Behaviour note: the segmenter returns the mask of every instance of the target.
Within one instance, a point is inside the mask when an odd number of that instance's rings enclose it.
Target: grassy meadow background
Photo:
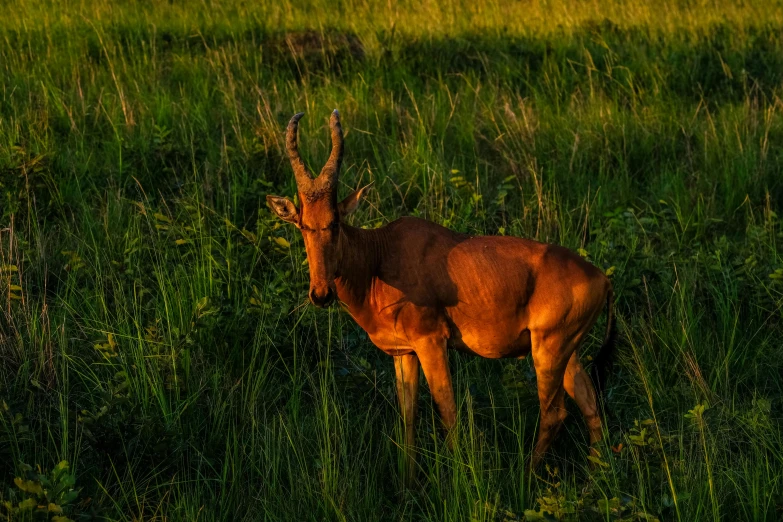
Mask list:
[[[445,520],[456,521],[573,520],[781,520],[783,509],[783,7],[780,1],[645,0],[637,2],[564,0],[371,2],[367,0],[149,2],[85,0],[0,3],[0,520],[232,521],[237,520]],[[417,215],[469,233],[509,234],[564,244],[610,273],[618,296],[619,345],[607,392],[607,441],[591,470],[586,453],[587,431],[575,406],[544,467],[532,476],[525,473],[539,415],[532,361],[491,361],[453,354],[451,361],[460,411],[460,441],[454,453],[444,447],[437,414],[423,385],[418,433],[418,485],[406,491],[401,484],[403,457],[391,362],[340,309],[317,310],[306,304],[308,273],[301,238],[294,228],[276,221],[263,203],[266,193],[294,196],[294,179],[284,155],[283,128],[292,114],[302,110],[301,151],[316,171],[329,153],[327,118],[334,107],[341,111],[347,145],[340,193],[374,180],[375,188],[352,222],[375,228],[403,215]],[[586,364],[602,338],[603,318],[582,351]]]

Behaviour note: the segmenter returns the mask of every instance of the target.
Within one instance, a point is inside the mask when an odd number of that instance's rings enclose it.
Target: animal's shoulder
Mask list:
[[[385,226],[390,232],[407,236],[412,235],[421,237],[436,236],[445,239],[451,239],[458,240],[469,236],[456,232],[434,222],[424,219],[411,216],[403,216]]]

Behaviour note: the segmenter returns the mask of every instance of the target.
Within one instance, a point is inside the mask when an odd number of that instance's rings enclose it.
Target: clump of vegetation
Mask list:
[[[199,10],[174,2],[110,3],[88,0],[75,3],[11,2],[0,19],[0,515],[6,519],[329,520],[779,520],[783,511],[783,360],[780,356],[783,327],[783,103],[783,6],[773,2],[464,2],[208,2]],[[465,232],[524,236],[567,245],[607,272],[616,287],[620,340],[617,360],[607,386],[607,439],[588,459],[585,426],[572,414],[543,471],[526,472],[539,414],[531,361],[494,361],[451,355],[461,427],[455,451],[446,450],[429,398],[421,398],[417,489],[403,491],[401,433],[390,361],[342,311],[307,307],[307,263],[300,235],[276,221],[262,203],[267,193],[294,195],[294,181],[284,155],[283,128],[292,114],[304,109],[302,155],[319,166],[330,150],[324,116],[340,108],[347,142],[342,192],[374,180],[374,191],[353,222],[376,228],[402,215],[419,215]],[[600,345],[600,324],[585,348],[585,360]]]
[[[23,520],[31,518],[35,520],[48,520],[52,522],[74,522],[65,514],[72,510],[72,506],[78,496],[79,492],[75,487],[75,479],[73,474],[69,473],[69,465],[67,461],[61,461],[48,473],[42,473],[40,469],[34,470],[31,466],[24,464],[19,464],[24,476],[13,479],[16,489],[9,492],[8,499],[2,502],[5,513],[2,514],[5,520]]]

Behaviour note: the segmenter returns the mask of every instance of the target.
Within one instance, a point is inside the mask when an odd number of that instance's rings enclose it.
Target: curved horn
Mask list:
[[[305,165],[299,154],[297,142],[298,128],[298,122],[304,115],[304,113],[297,113],[291,119],[287,127],[286,136],[286,149],[292,168],[294,172],[297,185],[301,190],[309,186],[314,178]]]
[[[332,146],[332,150],[328,160],[319,174],[319,178],[323,175],[326,182],[334,181],[333,186],[337,186],[336,182],[342,162],[344,148],[343,135],[339,117],[339,112],[335,109],[332,114],[330,120]]]

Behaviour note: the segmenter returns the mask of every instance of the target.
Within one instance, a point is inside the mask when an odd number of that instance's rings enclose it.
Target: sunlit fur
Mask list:
[[[358,205],[366,187],[336,204],[336,170],[324,168],[318,179],[297,175],[301,206],[298,210],[288,199],[268,196],[269,205],[280,217],[297,225],[302,231],[310,267],[310,299],[318,306],[327,305],[334,294],[380,350],[394,357],[398,393],[406,429],[406,445],[413,447],[419,370],[421,366],[447,431],[455,426],[457,413],[447,355],[449,348],[488,358],[524,357],[531,353],[536,371],[541,414],[538,438],[533,454],[532,465],[537,465],[565,418],[564,392],[573,397],[585,418],[593,445],[601,438],[601,423],[594,386],[578,359],[578,347],[599,316],[605,304],[610,308],[606,339],[597,359],[606,362],[612,343],[612,285],[600,270],[566,248],[515,237],[473,236],[460,234],[426,220],[404,217],[373,231],[348,226],[342,219]],[[336,110],[331,119],[333,147],[339,146],[339,157],[335,158],[334,148],[330,162],[339,169],[342,151],[342,133]],[[332,191],[311,198],[323,175],[332,176]],[[295,149],[291,160],[295,170],[302,167]],[[409,473],[413,473],[413,456],[410,452]],[[290,153],[292,143],[289,124],[288,144]]]

